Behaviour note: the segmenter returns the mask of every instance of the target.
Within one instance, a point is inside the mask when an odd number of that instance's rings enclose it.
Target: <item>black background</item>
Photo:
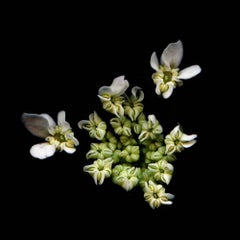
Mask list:
[[[29,11],[18,12],[11,20],[11,28],[9,28],[9,59],[12,66],[8,83],[14,83],[15,92],[12,96],[15,100],[15,139],[16,146],[12,151],[9,179],[12,183],[9,192],[8,221],[14,224],[15,231],[26,234],[43,235],[50,230],[49,235],[62,234],[85,234],[105,237],[113,230],[113,237],[149,233],[149,237],[165,234],[182,234],[194,237],[195,233],[189,233],[190,228],[204,234],[211,225],[215,200],[210,200],[213,196],[215,181],[212,166],[215,160],[211,151],[211,137],[214,133],[215,121],[212,117],[217,111],[215,107],[216,98],[212,97],[214,87],[212,70],[217,51],[214,44],[217,40],[212,36],[218,31],[219,23],[213,18],[204,21],[202,11],[192,6],[192,11],[181,12],[177,5],[162,8],[152,5],[142,9],[125,6],[120,9],[117,3],[111,10],[99,11],[84,8],[65,10],[54,9],[41,11],[36,7]],[[123,74],[130,83],[130,88],[137,85],[143,88],[145,94],[144,103],[146,114],[155,114],[163,127],[165,135],[180,123],[187,134],[197,133],[197,144],[178,155],[178,159],[174,164],[174,176],[166,191],[176,195],[171,206],[163,206],[153,211],[145,201],[140,187],[127,192],[107,179],[102,186],[96,186],[90,176],[81,169],[88,163],[85,157],[91,141],[86,132],[78,128],[77,122],[87,118],[95,110],[101,115],[102,111],[100,102],[97,96],[98,89],[104,85],[110,85],[113,79]],[[42,141],[29,133],[21,122],[22,112],[35,113],[47,113],[56,120],[57,113],[62,110],[66,110],[66,119],[71,125],[80,143],[75,154],[57,153],[52,157],[45,160],[34,159],[28,152],[31,146]],[[165,46],[180,39],[183,43],[184,54],[180,69],[196,64],[201,66],[202,72],[194,78],[185,81],[183,86],[174,90],[171,97],[165,100],[155,95],[155,86],[151,79],[152,70],[149,63],[152,52],[156,51],[159,58]],[[202,217],[206,220],[199,225],[198,221]],[[181,229],[175,228],[181,224]]]

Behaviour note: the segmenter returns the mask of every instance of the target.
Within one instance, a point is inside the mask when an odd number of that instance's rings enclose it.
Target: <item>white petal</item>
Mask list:
[[[181,142],[181,144],[184,148],[188,148],[192,146],[196,143],[196,140],[191,140],[193,141],[185,142]]]
[[[121,95],[124,93],[129,86],[129,82],[123,78],[125,78],[125,76],[120,76],[116,78],[115,78],[112,83],[111,85],[111,89],[114,94]]]
[[[131,93],[132,91],[132,95],[136,98],[137,98],[138,102],[141,102],[144,98],[144,93],[141,89],[140,87],[136,86],[134,88],[133,86]]]
[[[170,133],[170,135],[175,137],[175,136],[181,132],[180,127],[180,125],[177,125]]]
[[[41,114],[41,116],[45,118],[48,122],[50,128],[52,128],[56,126],[56,124],[54,120],[53,121],[52,117],[47,114]]]
[[[74,153],[76,150],[75,148],[71,148],[64,146],[63,149],[64,151],[70,154]]]
[[[38,114],[33,114],[23,113],[21,118],[23,123],[28,130],[29,131],[35,136],[43,138],[47,137],[49,134],[48,130],[49,124],[49,123],[46,118]]]
[[[155,91],[157,95],[161,95],[160,86],[163,82],[163,80],[161,79],[159,79],[156,84],[156,86]]]
[[[160,70],[159,69],[159,64],[160,66],[159,61],[157,57],[156,52],[153,52],[151,56],[150,63],[151,67],[156,71]]]
[[[169,184],[171,179],[172,179],[172,175],[170,174],[168,174],[164,173],[162,177],[163,177],[163,181],[167,184]]]
[[[194,65],[189,67],[188,67],[180,71],[179,74],[178,78],[181,79],[189,79],[195,76],[201,72],[201,69],[199,65]]]
[[[183,134],[181,138],[181,141],[191,141],[197,137],[197,135],[195,134],[190,135],[184,134]]]
[[[79,141],[75,138],[73,134],[72,133],[70,134],[66,134],[66,136],[67,138],[72,140],[75,146],[79,145]]]
[[[51,156],[55,153],[56,149],[55,145],[52,145],[48,143],[40,143],[42,144],[37,144],[32,146],[30,150],[31,155],[36,158],[43,159],[44,159]]]
[[[155,115],[152,114],[148,116],[148,120],[154,125],[157,123],[157,119],[156,119]]]
[[[163,98],[167,99],[168,98],[172,95],[173,89],[175,88],[174,84],[170,82],[170,83],[167,84],[169,88],[168,89],[167,91],[162,94]]]
[[[99,88],[98,93],[98,95],[101,99],[102,97],[100,96],[106,94],[111,96],[112,95],[112,91],[110,87],[108,86],[103,86]],[[104,97],[103,100],[105,99]]]
[[[88,120],[82,120],[78,122],[78,127],[81,129],[85,128],[86,125],[90,125],[90,121]],[[90,128],[92,127],[88,128],[86,129],[92,129]]]
[[[66,117],[65,111],[60,111],[58,114],[58,118],[57,116],[58,121],[58,125],[62,125],[65,121],[65,115]]]
[[[169,199],[173,199],[175,196],[174,195],[169,193],[165,193],[165,196]]]
[[[173,68],[177,68],[179,65],[182,59],[183,55],[183,46],[181,41],[180,40],[174,43],[170,43],[164,50],[161,56],[161,64],[165,66]]]
[[[65,120],[66,118],[66,116],[65,111],[60,111],[58,114],[58,118],[57,116],[58,121],[58,125],[62,127],[62,131],[66,131],[70,129],[71,128],[69,123]]]

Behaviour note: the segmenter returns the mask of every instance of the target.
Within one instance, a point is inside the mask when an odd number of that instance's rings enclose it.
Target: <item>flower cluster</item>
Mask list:
[[[110,86],[102,86],[98,91],[98,96],[102,104],[102,108],[108,113],[110,117],[108,121],[104,121],[99,115],[97,111],[90,113],[88,120],[82,120],[78,122],[78,128],[88,131],[90,138],[94,139],[90,145],[90,149],[86,154],[86,159],[91,162],[83,167],[83,171],[88,173],[93,179],[96,185],[102,185],[107,178],[111,179],[114,184],[118,185],[127,191],[129,191],[138,186],[142,189],[144,198],[151,208],[155,209],[165,204],[172,204],[172,200],[175,195],[166,192],[166,188],[172,178],[174,170],[174,162],[177,158],[177,154],[190,147],[196,143],[197,134],[185,134],[181,126],[177,125],[166,135],[163,134],[163,128],[154,114],[145,115],[144,110],[144,93],[141,87],[135,86],[131,88],[130,95],[128,92],[130,84],[123,75],[115,78]],[[30,154],[34,157],[40,159],[45,159],[52,156],[57,151],[64,151],[71,154],[75,152],[79,142],[76,138],[69,123],[65,119],[65,111],[59,111],[57,119],[57,123],[47,114],[38,114],[22,113],[22,121],[26,128],[35,136],[45,139],[45,142],[33,145],[30,150]],[[201,69],[198,65],[191,66],[180,71],[178,67],[182,59],[183,53],[183,48],[181,40],[174,43],[170,43],[164,50],[161,56],[161,65],[154,51],[150,59],[150,65],[156,72],[152,74],[153,81],[156,86],[155,93],[160,95],[165,99],[171,96],[174,88],[183,84],[182,80],[191,78],[200,73]]]
[[[120,186],[128,192],[135,187],[140,186],[144,193],[144,197],[152,209],[157,208],[163,204],[171,204],[173,195],[165,192],[165,186],[169,184],[172,178],[174,168],[173,163],[176,159],[176,153],[180,152],[185,148],[191,147],[196,141],[197,134],[188,135],[184,133],[178,124],[170,133],[165,136],[163,134],[163,129],[161,125],[154,114],[144,115],[144,106],[142,102],[144,98],[144,93],[140,87],[136,86],[132,88],[130,97],[126,93],[130,83],[122,76],[114,79],[110,86],[104,86],[99,89],[98,94],[104,110],[113,115],[109,122],[103,121],[96,111],[89,115],[89,120],[83,120],[78,123],[79,127],[88,131],[91,138],[96,140],[90,144],[90,150],[86,153],[86,158],[93,161],[91,164],[84,166],[84,171],[88,173],[93,177],[95,184],[99,185],[103,184],[106,178],[111,178],[114,183]]]

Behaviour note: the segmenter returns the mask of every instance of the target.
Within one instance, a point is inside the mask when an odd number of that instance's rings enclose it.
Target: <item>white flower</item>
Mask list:
[[[180,129],[180,125],[178,125],[165,137],[166,151],[167,154],[171,154],[175,152],[175,151],[180,152],[185,148],[188,148],[195,144],[196,142],[195,138],[197,138],[197,135],[195,134],[188,135],[183,133]]]
[[[162,133],[163,129],[159,122],[156,118],[154,114],[148,116],[148,121],[143,122],[142,125],[142,130],[139,136],[138,135],[138,139],[142,142],[148,139],[155,139]]]
[[[105,122],[99,117],[96,111],[95,110],[93,114],[92,112],[89,116],[89,120],[82,120],[78,122],[78,125],[80,129],[84,129],[88,131],[89,131],[89,136],[96,139],[101,140],[103,139],[106,133],[107,126]]]
[[[127,191],[129,191],[134,188],[138,184],[140,176],[141,176],[141,172],[140,168],[136,167],[131,167],[130,165],[120,164],[115,166],[112,172],[113,176],[112,179],[115,184],[119,185],[124,189]]]
[[[119,96],[125,93],[125,92],[129,86],[129,82],[123,78],[125,78],[124,76],[120,76],[116,78],[115,78],[110,86],[103,86],[99,89],[98,93],[98,97],[107,99],[112,96]]]
[[[129,82],[123,78],[125,78],[124,76],[120,76],[116,78],[115,78],[110,86],[102,86],[98,91],[98,96],[103,104],[103,108],[107,111],[112,113],[119,117],[124,115],[124,109],[122,105],[125,100],[124,99],[123,95],[129,86]]]
[[[165,193],[165,189],[161,184],[157,184],[150,180],[147,182],[145,182],[144,193],[145,202],[146,201],[149,203],[150,207],[154,209],[159,207],[163,204],[168,205],[172,204],[172,201],[169,200],[174,198],[174,195],[173,195],[169,193]]]
[[[32,146],[30,150],[31,155],[36,158],[43,159],[50,157],[57,151],[64,151],[68,153],[74,153],[76,149],[75,150],[75,146],[79,145],[78,140],[74,137],[74,133],[72,131],[69,123],[65,119],[65,111],[61,111],[58,113],[57,126],[53,119],[47,114],[36,114],[22,113],[22,121],[26,128],[35,136],[43,138],[48,142],[37,144]]]
[[[112,173],[112,165],[113,161],[111,158],[107,158],[103,160],[101,159],[99,159],[93,162],[93,164],[84,166],[83,170],[86,172],[88,172],[93,178],[96,185],[102,185],[105,179],[110,177]]]
[[[195,76],[201,72],[201,69],[199,65],[193,65],[184,69],[179,71],[178,65],[179,66],[183,56],[183,47],[182,43],[179,39],[176,43],[170,43],[164,50],[161,56],[161,63],[160,65],[155,51],[152,53],[150,63],[151,67],[156,71],[152,76],[152,78],[156,86],[155,92],[159,95],[163,94],[161,95],[166,99],[170,97],[172,93],[174,88],[183,84],[182,80],[189,79]]]
[[[157,181],[161,181],[167,184],[169,184],[171,179],[172,179],[172,176],[174,168],[172,164],[168,163],[167,161],[163,159],[155,163],[152,163],[148,164],[148,168],[153,175],[154,177]]]

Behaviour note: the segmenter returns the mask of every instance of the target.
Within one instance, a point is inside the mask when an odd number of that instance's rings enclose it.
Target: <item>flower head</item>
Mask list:
[[[161,58],[161,64],[160,64],[155,51],[151,56],[150,63],[151,67],[156,71],[152,76],[153,81],[157,85],[155,90],[156,94],[161,95],[166,99],[170,97],[172,93],[174,88],[183,84],[182,80],[190,79],[200,73],[201,69],[199,65],[193,65],[184,69],[180,71],[178,67],[180,65],[183,55],[183,47],[182,43],[179,39],[177,42],[171,43],[166,47],[162,53]]]
[[[31,155],[36,158],[43,159],[50,157],[57,151],[64,151],[68,153],[74,153],[76,150],[75,146],[79,145],[78,140],[74,137],[74,133],[72,131],[69,123],[65,119],[65,111],[60,111],[58,114],[57,123],[47,114],[38,114],[22,113],[22,121],[26,128],[35,136],[46,139],[46,142],[34,145],[31,147],[30,152]]]

